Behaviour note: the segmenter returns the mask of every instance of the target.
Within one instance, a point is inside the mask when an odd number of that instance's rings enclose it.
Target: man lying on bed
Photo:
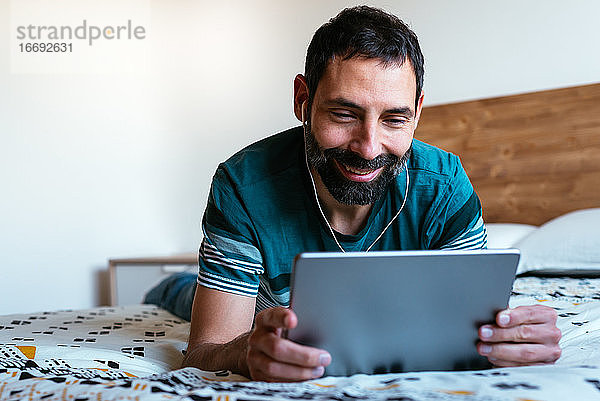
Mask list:
[[[326,351],[303,346],[279,337],[283,329],[295,327],[297,318],[289,305],[289,280],[294,256],[305,251],[362,251],[432,249],[475,249],[487,247],[480,203],[457,157],[413,138],[423,103],[423,58],[415,34],[396,17],[373,8],[359,7],[346,10],[317,30],[308,49],[304,74],[294,79],[294,114],[304,125],[274,135],[245,148],[220,165],[215,173],[203,221],[204,238],[200,250],[199,273],[191,317],[191,331],[184,365],[209,370],[227,369],[257,380],[295,381],[320,377],[332,358]],[[513,366],[555,362],[560,355],[555,310],[542,306],[526,306],[500,312],[496,317],[496,324],[480,327],[478,351],[497,366]]]

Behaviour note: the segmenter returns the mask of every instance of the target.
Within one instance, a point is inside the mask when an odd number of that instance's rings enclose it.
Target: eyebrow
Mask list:
[[[335,105],[361,110],[364,110],[364,108],[353,102],[341,97],[338,97],[325,102],[326,104]],[[411,118],[415,115],[411,108],[407,106],[402,106],[404,107],[400,107],[389,109],[384,111],[384,113],[389,114],[397,114],[404,115]]]

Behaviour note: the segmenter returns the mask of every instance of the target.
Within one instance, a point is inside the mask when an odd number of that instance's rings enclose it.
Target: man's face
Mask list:
[[[314,97],[307,139],[307,154],[310,165],[315,168],[329,192],[338,202],[353,205],[370,205],[383,195],[392,180],[401,172],[403,164],[410,155],[410,148],[421,107],[421,99],[418,110],[414,109],[416,88],[415,75],[408,60],[401,67],[382,65],[380,60],[359,58],[344,60],[337,58],[327,68],[320,81]]]

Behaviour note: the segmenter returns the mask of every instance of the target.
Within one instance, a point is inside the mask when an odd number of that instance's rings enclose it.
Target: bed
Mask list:
[[[304,399],[327,400],[353,399],[372,400],[458,400],[531,400],[600,399],[600,278],[536,277],[521,277],[516,280],[510,306],[539,303],[556,308],[559,313],[558,325],[564,334],[561,343],[563,355],[555,365],[521,368],[510,368],[463,372],[426,372],[380,375],[357,375],[347,378],[328,377],[298,384],[256,383],[226,372],[205,372],[192,368],[179,369],[185,347],[190,324],[153,305],[140,305],[72,311],[53,311],[0,317],[0,400],[109,400],[116,399],[247,400]]]
[[[600,400],[600,167],[600,84],[426,108],[416,137],[459,154],[483,203],[488,230],[490,248],[519,247],[523,253],[509,305],[543,304],[557,309],[563,354],[555,365],[458,372],[416,372],[397,374],[330,377],[299,383],[272,383],[252,382],[228,372],[205,372],[192,368],[179,369],[185,352],[189,323],[156,306],[146,305],[43,312],[0,316],[0,400],[219,400],[449,400]]]

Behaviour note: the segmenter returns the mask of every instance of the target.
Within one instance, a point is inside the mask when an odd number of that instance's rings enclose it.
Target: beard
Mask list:
[[[382,197],[396,177],[400,174],[412,151],[412,144],[402,157],[390,154],[382,154],[371,160],[364,159],[351,150],[336,148],[324,149],[319,145],[310,129],[310,125],[308,123],[304,132],[308,165],[314,167],[320,176],[323,183],[334,199],[343,204],[350,205],[367,205],[372,204]],[[384,167],[378,176],[369,182],[358,182],[350,180],[344,176],[336,165],[336,161],[341,164],[353,168],[365,170],[373,170]]]

